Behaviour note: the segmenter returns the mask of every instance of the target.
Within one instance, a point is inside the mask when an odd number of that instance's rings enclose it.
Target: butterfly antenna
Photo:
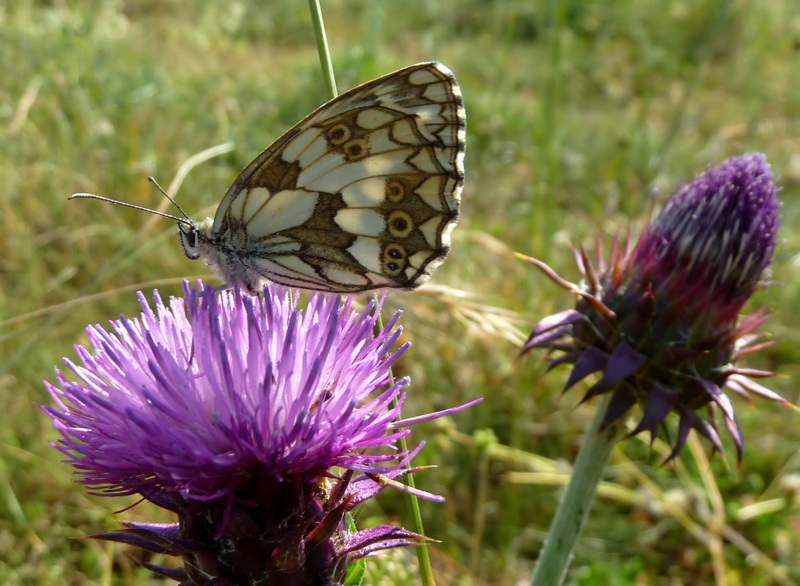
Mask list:
[[[148,175],[148,180],[174,205],[187,220],[191,221],[191,218],[189,216],[179,205],[160,185],[154,177]]]
[[[138,210],[170,219],[182,224],[192,226],[191,218],[183,218],[141,206],[113,199],[89,193],[74,193],[68,197],[69,200],[82,198],[87,199],[93,199],[106,202],[113,204]],[[180,208],[178,208],[181,212],[185,214]]]

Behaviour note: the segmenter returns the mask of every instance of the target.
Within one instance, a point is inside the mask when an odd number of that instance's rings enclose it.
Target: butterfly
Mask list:
[[[340,293],[355,293],[384,288],[413,289],[425,283],[451,250],[450,235],[458,220],[464,173],[466,122],[461,92],[452,72],[439,62],[426,62],[406,67],[351,89],[318,108],[286,132],[247,165],[225,194],[213,218],[195,222],[177,205],[184,218],[81,192],[69,197],[99,199],[158,214],[177,221],[186,257],[203,260],[226,282],[256,293],[268,282],[301,289]]]

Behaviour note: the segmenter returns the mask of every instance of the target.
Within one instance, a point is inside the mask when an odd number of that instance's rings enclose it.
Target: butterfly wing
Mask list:
[[[246,167],[227,192],[205,237],[224,255],[223,262],[214,262],[228,282],[237,281],[255,291],[261,279],[303,289],[350,293],[385,287],[412,289],[424,283],[450,250],[450,234],[457,220],[464,177],[465,115],[460,90],[451,71],[441,64],[434,62],[412,65],[352,89],[319,108],[279,138]]]

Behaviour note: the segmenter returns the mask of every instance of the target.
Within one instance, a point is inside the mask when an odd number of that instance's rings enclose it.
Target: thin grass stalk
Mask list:
[[[334,99],[337,95],[334,73],[319,0],[309,0],[309,7],[311,14],[320,61],[322,73],[328,91],[329,99]],[[422,583],[425,586],[434,586],[435,583],[427,544],[422,543],[416,548]],[[406,492],[405,497],[407,506],[411,513],[411,529],[420,535],[425,535],[422,517],[417,497]],[[400,437],[398,444],[401,452],[407,452],[407,447],[406,437]],[[412,474],[408,474],[404,479],[409,488],[415,488],[415,483]],[[377,317],[376,328],[382,329],[384,325],[380,312]],[[410,470],[411,464],[407,463],[406,468]],[[396,406],[396,399],[391,406]]]

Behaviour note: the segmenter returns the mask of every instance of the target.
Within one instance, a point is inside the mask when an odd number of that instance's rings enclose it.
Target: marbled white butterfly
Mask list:
[[[214,216],[198,223],[188,218],[162,214],[178,222],[183,249],[190,259],[203,259],[227,283],[242,286],[255,293],[268,281],[302,289],[344,293],[353,293],[382,288],[414,289],[427,281],[449,252],[451,232],[457,221],[464,178],[465,114],[460,89],[451,71],[439,62],[427,62],[407,67],[356,87],[320,107],[288,131],[248,164],[226,193]],[[101,199],[139,209],[146,209],[86,193],[76,193],[70,197]]]

